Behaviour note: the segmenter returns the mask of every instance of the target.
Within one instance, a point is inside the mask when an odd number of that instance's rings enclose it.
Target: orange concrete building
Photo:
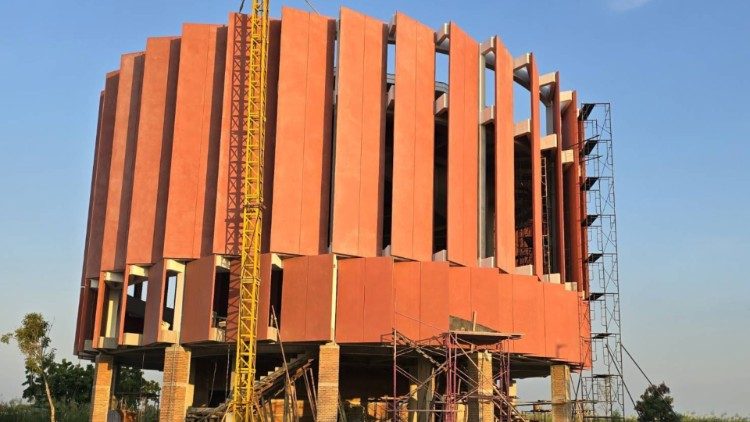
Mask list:
[[[398,12],[389,24],[344,8],[337,19],[286,8],[270,28],[262,279],[258,328],[260,373],[273,369],[281,360],[280,343],[288,356],[304,354],[319,361],[313,366],[318,382],[318,405],[302,412],[332,421],[340,407],[324,402],[331,396],[368,408],[364,400],[392,395],[402,384],[393,382],[390,341],[395,329],[402,337],[425,342],[454,330],[515,334],[521,338],[506,341],[512,379],[547,376],[552,366],[565,365],[575,370],[589,364],[584,338],[589,338],[581,139],[576,92],[561,90],[559,72],[540,74],[533,53],[512,56],[498,36],[476,41],[454,22],[434,29]],[[185,24],[181,36],[148,38],[145,51],[123,55],[120,69],[107,74],[101,96],[75,346],[77,356],[107,363],[97,367],[97,396],[109,397],[106,375],[114,364],[163,370],[162,420],[183,420],[188,407],[215,407],[226,398],[236,326],[242,156],[245,120],[247,16],[232,13],[226,25]],[[514,121],[514,102],[529,104],[529,119]],[[436,67],[439,55],[447,59],[447,70]],[[514,97],[514,86],[524,87],[522,98]]]

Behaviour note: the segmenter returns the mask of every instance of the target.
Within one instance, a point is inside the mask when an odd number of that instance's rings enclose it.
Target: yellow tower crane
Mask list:
[[[252,0],[252,7],[248,16],[246,77],[247,81],[247,113],[246,136],[243,148],[244,155],[242,197],[241,253],[238,322],[235,368],[236,373],[233,382],[232,410],[236,421],[254,421],[254,404],[258,401],[254,394],[254,385],[256,369],[258,301],[260,278],[260,262],[261,236],[264,204],[263,185],[266,108],[267,65],[269,22],[269,0]]]

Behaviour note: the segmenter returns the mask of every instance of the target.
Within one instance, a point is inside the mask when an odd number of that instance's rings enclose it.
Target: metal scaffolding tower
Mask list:
[[[596,419],[609,419],[624,417],[625,389],[622,372],[621,324],[619,290],[614,173],[610,103],[584,103],[581,107],[579,118],[583,141],[582,150],[582,186],[585,192],[585,217],[583,222],[587,235],[586,277],[591,328],[590,336],[581,340],[590,348],[592,368],[581,373],[577,393],[585,418]]]

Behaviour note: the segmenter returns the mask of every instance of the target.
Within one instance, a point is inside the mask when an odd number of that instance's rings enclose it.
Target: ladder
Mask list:
[[[235,361],[235,375],[233,384],[232,407],[236,421],[250,421],[255,419],[253,413],[254,403],[258,400],[254,393],[254,387],[256,371],[256,341],[260,276],[260,252],[264,202],[263,193],[263,174],[266,108],[267,62],[269,19],[269,0],[252,0],[251,10],[248,16],[246,77],[247,83],[247,107],[246,136],[243,148],[242,200],[241,200],[242,212],[238,325]]]

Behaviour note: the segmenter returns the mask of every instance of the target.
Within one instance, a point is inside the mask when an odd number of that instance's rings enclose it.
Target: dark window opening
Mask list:
[[[533,250],[534,246],[533,237],[533,204],[532,171],[530,140],[528,136],[522,136],[515,139],[514,146],[515,192],[515,198],[516,266],[524,266],[533,264]]]
[[[579,282],[579,280],[574,279],[574,275],[572,257],[573,243],[572,245],[573,230],[581,230],[581,227],[576,227],[570,224],[566,224],[570,221],[570,212],[571,204],[567,201],[570,197],[570,191],[569,186],[570,180],[573,176],[572,168],[564,169],[563,176],[563,196],[566,206],[563,206],[563,218],[566,223],[564,232],[565,236],[565,248],[564,252],[567,281]]]
[[[128,290],[128,294],[126,298],[125,311],[125,315],[123,331],[129,333],[143,334],[145,310],[145,300],[147,285],[147,280],[134,277],[129,281]]]
[[[383,206],[382,232],[381,249],[384,249],[390,245],[391,241],[392,213],[393,168],[393,154],[394,132],[393,123],[394,117],[391,110],[386,114],[385,135],[385,146],[384,150],[385,154],[384,165],[384,183]]]
[[[93,333],[96,310],[96,303],[98,295],[98,288],[94,288],[90,287],[90,286],[93,281],[89,281],[88,284],[87,295],[88,293],[87,302],[87,313],[85,319],[84,340],[93,340]]]
[[[215,275],[213,302],[212,307],[212,327],[225,328],[228,313],[229,291],[229,287],[230,273],[223,269],[219,269]]]
[[[434,130],[435,142],[434,148],[433,201],[433,254],[447,249],[447,186],[448,178],[448,111],[436,118]]]
[[[556,252],[558,235],[557,210],[557,193],[556,158],[556,152],[553,148],[542,152],[542,184],[541,188],[542,198],[542,227],[543,249],[543,266],[544,274],[559,273],[559,265]]]
[[[483,163],[480,176],[480,186],[482,190],[480,197],[481,201],[480,205],[482,218],[481,219],[482,226],[480,229],[482,234],[481,238],[483,242],[480,246],[480,254],[481,258],[493,257],[495,253],[495,173],[495,126],[493,122],[483,126],[481,140],[482,144],[481,151],[482,157],[480,162]]]
[[[273,319],[275,314],[277,324],[280,329],[281,325],[282,301],[283,277],[283,269],[273,266],[271,274],[270,296],[269,317],[268,315],[269,326],[274,326]]]

